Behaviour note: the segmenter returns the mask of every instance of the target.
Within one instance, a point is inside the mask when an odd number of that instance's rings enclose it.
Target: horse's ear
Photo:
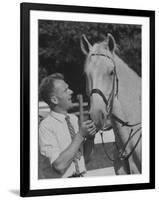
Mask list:
[[[107,39],[109,50],[113,53],[116,48],[116,43],[114,38],[109,32],[107,35]]]
[[[84,54],[87,55],[92,47],[92,46],[88,40],[87,39],[85,35],[83,34],[81,38],[80,43],[81,49]]]

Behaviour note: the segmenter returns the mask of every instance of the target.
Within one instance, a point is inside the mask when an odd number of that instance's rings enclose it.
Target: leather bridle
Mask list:
[[[119,83],[118,77],[116,71],[116,66],[115,62],[110,56],[103,54],[94,54],[94,53],[89,56],[102,56],[112,60],[112,61],[114,65],[113,76],[113,80],[112,89],[107,99],[100,89],[96,88],[94,88],[91,90],[90,97],[94,94],[98,94],[103,100],[106,106],[106,110],[108,114],[108,116],[112,118],[114,120],[121,124],[122,128],[124,126],[130,127],[134,127],[141,124],[140,122],[135,124],[129,124],[129,122],[126,122],[121,119],[112,113],[113,104],[114,96],[117,96],[118,98],[118,81]],[[129,142],[136,134],[137,133],[141,130],[141,127],[135,131],[131,128],[128,139],[121,150],[118,150],[119,152],[119,158],[122,160],[128,160],[130,156],[131,156],[138,144],[141,138],[141,132],[138,138],[136,143],[131,151],[132,152],[126,153],[126,148]],[[104,149],[104,151],[109,159],[112,161],[116,161],[114,159],[110,158],[110,157],[105,148]],[[103,148],[104,146],[103,135],[103,131],[106,129],[102,128],[104,129],[101,129],[101,133]],[[116,92],[115,90],[116,87]],[[116,82],[116,86],[115,84]],[[118,149],[118,147],[116,148]]]

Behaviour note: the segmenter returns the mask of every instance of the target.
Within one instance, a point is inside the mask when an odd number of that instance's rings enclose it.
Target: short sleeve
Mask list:
[[[43,120],[39,127],[39,145],[40,153],[45,156],[49,158],[51,164],[57,159],[60,153],[60,151],[56,136],[53,130],[51,130],[48,125],[44,123],[44,121]]]

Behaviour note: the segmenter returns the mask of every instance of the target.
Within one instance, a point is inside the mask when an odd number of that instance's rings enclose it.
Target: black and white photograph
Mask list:
[[[39,131],[39,178],[73,177],[118,175],[129,174],[138,174],[142,173],[142,159],[141,155],[142,147],[141,100],[141,25],[94,23],[59,21],[49,21],[39,20],[39,91],[40,95],[39,100],[39,116],[40,120]],[[70,118],[71,122],[67,122],[67,116]],[[68,128],[71,124],[75,130]],[[78,167],[76,170],[76,161]],[[49,166],[45,166],[48,162]],[[50,167],[50,174],[48,171]]]
[[[22,16],[21,41],[22,50],[21,54],[22,94],[21,100],[25,106],[22,113],[22,126],[24,130],[21,135],[21,196],[56,194],[79,193],[124,190],[136,190],[142,188],[154,188],[154,159],[153,155],[154,147],[154,129],[152,125],[154,117],[152,110],[149,103],[154,101],[154,90],[149,91],[153,86],[149,79],[154,80],[154,63],[153,58],[154,48],[152,39],[154,31],[154,15],[153,11],[126,10],[125,12],[120,9],[77,7],[79,6],[64,6],[40,4],[31,4],[23,3],[21,7]],[[24,134],[28,129],[29,135]],[[24,161],[23,156],[27,157]]]

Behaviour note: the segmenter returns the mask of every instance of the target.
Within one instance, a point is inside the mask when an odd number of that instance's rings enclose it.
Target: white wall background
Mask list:
[[[18,0],[7,0],[5,1],[1,1],[0,10],[0,85],[0,138],[1,136],[0,143],[0,199],[19,199],[19,179],[20,163],[19,159],[20,155],[19,149],[20,143],[20,115],[19,117],[20,109],[20,71],[20,1]],[[61,200],[65,197],[65,200],[78,199],[107,199],[115,200],[119,198],[123,200],[153,199],[159,199],[157,198],[159,191],[159,175],[158,171],[159,167],[158,151],[159,141],[158,133],[159,129],[157,122],[159,118],[158,110],[159,94],[157,91],[159,91],[158,82],[158,71],[157,67],[159,64],[159,58],[157,52],[159,52],[159,38],[156,37],[156,153],[156,183],[157,190],[148,190],[116,192],[74,195],[39,197],[35,197],[38,199],[52,199],[52,198]],[[38,0],[31,1],[29,0],[25,2],[47,3],[64,4],[90,6],[96,6],[120,8],[156,10],[156,36],[159,35],[159,5],[157,4],[158,0],[145,1],[133,0],[134,1],[122,0],[118,1],[112,0],[75,0],[77,1],[69,0],[43,0],[36,1]]]

